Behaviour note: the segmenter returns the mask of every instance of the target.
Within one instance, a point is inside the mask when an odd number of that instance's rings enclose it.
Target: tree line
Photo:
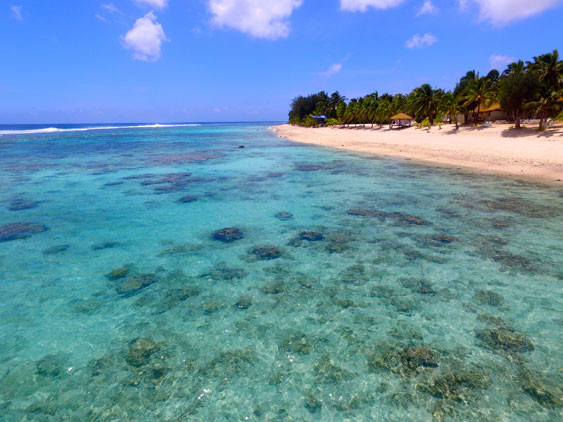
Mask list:
[[[469,120],[478,122],[480,111],[494,103],[499,103],[503,111],[507,113],[514,122],[515,128],[521,128],[521,120],[527,116],[536,116],[539,120],[539,128],[543,130],[546,119],[562,117],[563,105],[563,62],[560,60],[558,50],[540,55],[527,62],[519,61],[509,64],[503,72],[492,70],[485,76],[480,76],[475,70],[469,71],[461,78],[452,91],[432,88],[429,84],[424,84],[407,94],[380,94],[376,92],[349,101],[337,91],[329,95],[324,91],[306,96],[298,96],[292,100],[289,116],[289,123],[310,127],[319,125],[313,116],[326,115],[326,125],[357,125],[376,124],[380,126],[390,123],[391,116],[403,112],[409,114],[418,122],[425,122],[430,125],[446,120],[459,126],[457,115],[463,115],[462,124],[467,124]]]

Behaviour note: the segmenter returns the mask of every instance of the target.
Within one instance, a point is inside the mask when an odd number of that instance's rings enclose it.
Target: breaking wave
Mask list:
[[[69,132],[79,132],[95,130],[110,130],[125,129],[148,128],[160,128],[183,127],[193,127],[200,126],[200,124],[150,124],[148,125],[115,126],[96,126],[77,128],[62,128],[52,127],[36,129],[27,129],[5,130],[0,130],[0,136],[5,135],[14,135],[37,134]]]

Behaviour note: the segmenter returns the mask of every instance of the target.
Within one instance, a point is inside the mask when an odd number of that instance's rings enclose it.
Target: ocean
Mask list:
[[[558,187],[298,144],[275,137],[266,124],[0,126],[0,421],[30,421],[561,421],[563,373],[563,191]]]

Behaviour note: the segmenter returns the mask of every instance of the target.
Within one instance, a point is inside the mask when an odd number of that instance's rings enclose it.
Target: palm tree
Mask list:
[[[560,93],[554,90],[544,90],[535,101],[530,102],[524,105],[524,109],[531,113],[539,117],[539,125],[538,129],[542,130],[545,118],[557,116],[563,110],[563,105],[560,99]]]
[[[436,117],[440,98],[443,94],[443,90],[433,90],[429,84],[423,84],[423,85],[415,89],[411,98],[411,105],[415,113],[416,117],[421,118],[421,117],[428,118],[428,119],[432,125]]]
[[[439,106],[439,111],[445,114],[449,114],[450,118],[450,123],[454,121],[456,126],[456,130],[460,128],[457,120],[458,104],[459,100],[453,93],[449,92],[442,96]]]
[[[463,105],[467,107],[475,105],[473,116],[473,122],[476,124],[478,120],[481,104],[488,105],[494,97],[495,93],[495,89],[492,80],[482,76],[481,79],[477,73],[477,78],[468,84],[464,98],[465,101]]]
[[[548,85],[555,90],[560,89],[563,85],[563,62],[559,58],[559,54],[557,48],[551,53],[544,54],[534,58],[534,63],[528,62],[529,67],[538,73],[539,78],[541,82]]]

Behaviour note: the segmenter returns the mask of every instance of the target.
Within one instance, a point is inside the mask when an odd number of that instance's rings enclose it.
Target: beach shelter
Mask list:
[[[408,127],[412,125],[413,117],[412,117],[405,113],[400,113],[395,115],[390,118],[391,122],[390,124],[390,128],[392,128],[395,126],[399,128],[404,127]]]

